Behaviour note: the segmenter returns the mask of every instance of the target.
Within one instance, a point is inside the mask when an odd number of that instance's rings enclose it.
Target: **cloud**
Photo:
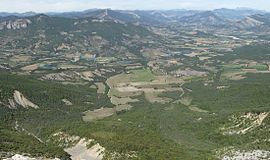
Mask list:
[[[17,12],[35,11],[38,12],[47,12],[54,11],[52,12],[75,11],[79,11],[88,9],[93,8],[101,8],[124,9],[184,9],[202,9],[227,8],[246,7],[259,9],[270,10],[270,0],[0,0],[0,11]]]

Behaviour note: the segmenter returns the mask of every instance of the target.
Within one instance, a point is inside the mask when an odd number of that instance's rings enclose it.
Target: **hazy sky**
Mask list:
[[[24,12],[28,11],[43,12],[48,12],[52,11],[56,12],[71,11],[79,11],[88,9],[93,8],[101,8],[124,9],[199,9],[203,9],[228,8],[246,7],[250,8],[266,10],[270,11],[270,0],[0,0],[0,13],[5,11],[10,12]]]

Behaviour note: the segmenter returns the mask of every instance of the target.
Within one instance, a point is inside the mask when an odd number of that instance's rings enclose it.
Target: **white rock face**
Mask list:
[[[98,144],[95,145],[90,148],[87,148],[89,141],[83,138],[74,146],[70,148],[65,149],[65,151],[71,155],[71,159],[74,160],[102,160],[103,156],[104,148]]]
[[[49,159],[41,157],[37,158],[32,158],[27,156],[19,155],[21,154],[16,154],[10,158],[4,159],[2,160],[61,160],[57,158],[51,159]]]
[[[16,109],[16,105],[14,100],[12,99],[8,99],[9,103],[9,108],[14,109]]]
[[[229,156],[225,156],[221,159],[224,160],[268,160],[270,157],[270,153],[269,151],[259,150],[252,150],[254,151],[249,151],[245,152],[237,151],[233,152],[233,154]]]
[[[4,159],[5,160],[35,160],[35,159],[25,156],[24,156],[17,154],[15,155],[10,158]]]
[[[74,160],[102,160],[102,159],[104,155],[105,148],[103,147],[98,143],[89,148],[87,146],[95,140],[90,139],[82,138],[78,136],[72,135],[66,134],[68,133],[59,132],[52,135],[51,140],[56,140],[59,146],[65,148],[64,151],[71,155],[71,159]]]
[[[65,103],[66,106],[70,106],[73,105],[71,101],[70,103],[70,101],[66,99],[62,99],[62,102]]]
[[[14,92],[14,100],[16,103],[17,104],[25,108],[32,108],[37,109],[40,107],[38,106],[27,99],[25,98],[23,94],[16,90]]]
[[[6,21],[0,23],[0,30],[6,29],[5,28],[10,30],[13,29],[13,30],[27,28],[32,22],[28,19],[18,19],[14,20]]]

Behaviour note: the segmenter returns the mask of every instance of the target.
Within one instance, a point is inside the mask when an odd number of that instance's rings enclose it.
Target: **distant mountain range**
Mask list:
[[[61,17],[55,17],[42,14],[28,17],[23,17],[9,16],[0,18],[0,36],[3,42],[4,41],[3,45],[18,49],[19,48],[34,51],[46,50],[52,52],[57,52],[66,48],[69,50],[88,50],[89,48],[100,53],[110,52],[120,46],[128,46],[132,44],[127,43],[137,39],[142,39],[152,35],[152,32],[143,27],[130,24],[115,23],[115,22],[99,20],[91,18],[84,18],[76,19]]]
[[[146,18],[147,16],[151,16],[151,18],[156,18],[154,19],[163,18],[160,20],[169,19],[175,19],[190,15],[197,13],[205,12],[206,11],[192,10],[186,10],[182,9],[176,10],[121,10],[101,9],[91,9],[87,10],[78,12],[62,12],[60,13],[56,12],[38,13],[32,12],[18,13],[0,12],[0,17],[14,16],[23,17],[32,16],[40,14],[44,14],[52,16],[57,16],[71,18],[93,17],[108,16],[113,16],[131,18],[131,19]],[[266,11],[250,9],[246,8],[232,9],[220,8],[222,9],[218,9],[214,10],[208,12],[214,12],[217,16],[227,19],[234,20],[239,20],[243,19],[248,16],[258,14],[263,14],[267,13]],[[107,15],[105,14],[108,13]],[[129,16],[126,15],[128,14]]]
[[[14,13],[4,12],[0,12],[0,17],[6,17],[11,16],[24,17],[33,16],[39,14],[39,13],[32,12],[18,13]]]
[[[166,26],[170,25],[177,26],[189,26],[194,27],[198,29],[214,29],[212,30],[223,28],[227,29],[231,29],[238,30],[236,29],[258,30],[262,29],[265,30],[270,29],[270,13],[263,11],[243,8],[235,9],[229,9],[223,8],[210,11],[184,10],[122,10],[100,9],[91,9],[79,12],[48,13],[44,13],[44,15],[51,17],[65,18],[70,19],[90,19],[94,22],[110,22],[124,24],[132,24],[138,26]],[[6,13],[2,12],[0,15],[0,29],[7,28],[25,28],[29,23],[23,19],[39,15],[39,14],[34,12],[18,13]],[[9,23],[10,19],[15,22],[14,26]],[[16,21],[14,21],[15,19],[20,19]]]

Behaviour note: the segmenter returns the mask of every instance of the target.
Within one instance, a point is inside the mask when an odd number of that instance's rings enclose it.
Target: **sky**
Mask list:
[[[270,11],[270,0],[0,0],[0,12],[23,12],[32,11],[41,13],[42,12],[57,12],[76,11],[80,11],[93,8],[100,8],[123,9],[128,9],[132,10],[137,9],[144,10],[161,9],[165,10],[170,9],[184,9],[207,10],[219,8],[236,8],[240,7],[258,9],[263,10]]]

